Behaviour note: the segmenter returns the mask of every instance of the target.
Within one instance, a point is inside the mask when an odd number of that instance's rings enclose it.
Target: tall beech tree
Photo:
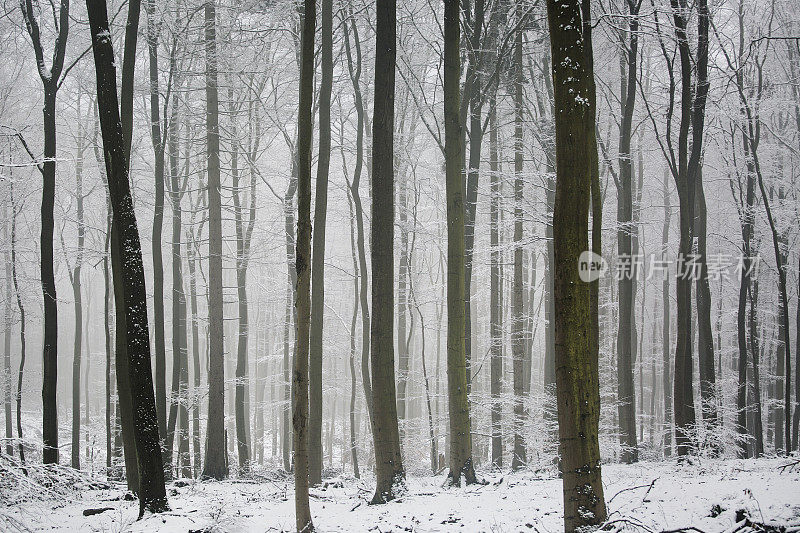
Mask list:
[[[447,363],[450,439],[448,482],[455,486],[460,486],[462,476],[467,484],[477,482],[472,459],[472,453],[468,389],[467,363],[465,349],[465,249],[464,230],[465,219],[462,147],[463,139],[461,132],[462,124],[459,116],[460,98],[460,3],[456,0],[444,0],[444,104],[447,244]]]
[[[147,296],[139,235],[130,187],[127,152],[117,95],[116,68],[105,0],[87,0],[87,5],[97,81],[97,95],[104,156],[115,229],[112,236],[112,248],[116,248],[118,260],[114,262],[115,276],[115,304],[124,308],[126,350],[136,451],[140,508],[140,517],[145,511],[162,512],[169,509],[166,494],[150,360],[150,348],[146,300]],[[138,9],[138,0],[133,0],[128,9]]]
[[[44,90],[43,121],[44,144],[42,164],[36,164],[43,177],[41,211],[40,257],[40,271],[44,304],[43,321],[44,325],[43,342],[42,420],[43,463],[58,463],[59,457],[58,434],[58,421],[56,399],[58,354],[57,337],[57,298],[54,271],[54,257],[53,246],[55,186],[56,176],[56,97],[63,80],[65,54],[69,29],[69,0],[60,0],[57,18],[55,4],[53,8],[53,22],[56,32],[50,68],[46,65],[39,23],[31,0],[21,0],[20,5],[28,34],[32,42],[39,74]]]
[[[296,255],[296,326],[295,347],[292,380],[292,414],[295,476],[294,474],[296,525],[297,532],[309,532],[314,530],[309,503],[309,439],[308,430],[309,408],[309,336],[311,305],[310,285],[311,281],[311,162],[313,123],[312,118],[312,105],[314,86],[314,46],[316,19],[316,9],[315,0],[305,0],[301,20],[301,38],[298,123],[297,130],[297,183],[298,209]]]
[[[598,436],[599,412],[599,391],[598,360],[593,338],[592,298],[590,284],[580,279],[578,270],[580,254],[588,248],[588,217],[593,176],[597,173],[597,151],[595,135],[595,89],[592,54],[591,25],[588,0],[547,0],[547,9],[551,48],[555,114],[556,184],[553,221],[554,245],[555,362],[561,466],[563,485],[565,531],[570,532],[600,524],[607,518],[603,493]]]
[[[153,262],[153,315],[155,363],[155,388],[159,430],[162,439],[166,439],[167,431],[166,366],[164,294],[164,283],[162,239],[165,193],[165,132],[161,123],[158,51],[159,38],[161,23],[157,18],[155,0],[145,0],[145,9],[147,16],[147,25],[146,36],[149,62],[150,120],[150,137],[154,153],[154,178],[155,186],[154,209],[151,241]],[[172,459],[171,447],[166,450],[165,460],[170,464]]]
[[[617,348],[618,412],[620,428],[621,460],[628,463],[638,461],[638,449],[636,429],[635,397],[633,373],[634,358],[633,353],[636,324],[634,280],[637,275],[632,251],[632,236],[636,229],[632,223],[633,211],[633,164],[631,152],[632,128],[638,70],[639,9],[642,0],[631,0],[627,2],[629,19],[627,31],[622,31],[620,36],[623,56],[620,61],[621,73],[621,120],[619,132],[619,174],[614,174],[618,195],[617,218],[617,246],[622,275],[618,277],[620,319],[618,325]]]
[[[322,480],[322,415],[323,411],[322,384],[322,369],[324,301],[324,269],[328,182],[331,146],[331,96],[333,80],[333,58],[332,25],[333,13],[332,0],[321,0],[321,61],[322,73],[319,97],[319,156],[317,164],[316,194],[314,208],[314,226],[312,258],[312,278],[310,348],[310,408],[309,431],[310,446],[309,469],[310,483],[317,484]]]
[[[396,51],[396,0],[378,0],[377,7],[375,74],[372,139],[372,222],[371,231],[372,283],[371,366],[373,401],[372,427],[376,466],[376,489],[371,503],[383,503],[394,499],[404,489],[405,477],[400,445],[394,363],[394,203],[394,110]]]
[[[209,253],[208,261],[209,303],[209,314],[208,421],[203,476],[218,479],[227,478],[227,449],[225,443],[224,396],[224,348],[222,250],[222,216],[220,170],[218,76],[218,64],[216,36],[216,0],[206,0],[204,6],[204,36],[206,67],[205,73],[207,170]]]

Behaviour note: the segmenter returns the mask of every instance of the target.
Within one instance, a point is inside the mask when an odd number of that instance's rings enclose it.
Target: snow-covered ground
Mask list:
[[[694,527],[705,533],[725,531],[735,525],[737,511],[745,510],[754,522],[800,526],[800,468],[781,468],[788,460],[774,459],[717,461],[696,459],[694,465],[679,465],[675,462],[603,466],[603,479],[612,530],[664,531]],[[482,473],[487,485],[442,489],[443,477],[409,477],[407,494],[393,503],[377,506],[366,505],[372,489],[371,480],[333,479],[325,487],[312,489],[311,507],[316,528],[322,532],[410,531],[509,532],[528,531],[546,533],[563,532],[561,480],[529,471],[516,473]],[[147,516],[137,522],[138,502],[123,500],[124,486],[69,493],[59,500],[50,498],[14,504],[0,502],[0,531],[9,531],[202,532],[292,531],[294,523],[292,478],[273,476],[268,479],[207,482],[180,481],[169,485],[171,512]],[[112,509],[89,517],[83,515],[84,509],[107,507]]]

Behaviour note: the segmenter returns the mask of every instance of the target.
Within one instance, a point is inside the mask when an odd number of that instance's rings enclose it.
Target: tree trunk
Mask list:
[[[12,409],[11,368],[11,332],[13,320],[13,311],[11,306],[12,296],[12,262],[8,249],[5,253],[5,306],[4,329],[4,349],[2,383],[0,389],[4,406],[6,443],[6,453],[9,457],[13,456],[13,432]],[[2,214],[4,243],[9,240],[9,221],[16,216],[14,204],[8,198],[11,209],[11,216],[9,216],[6,202],[4,200]],[[9,181],[10,187],[13,187],[13,182]]]
[[[514,420],[514,442],[511,468],[516,471],[527,463],[525,443],[522,433],[524,426],[524,367],[523,360],[524,354],[523,255],[522,243],[523,235],[523,200],[524,184],[522,175],[523,169],[523,63],[523,30],[516,30],[514,50],[514,114],[515,118],[514,147],[514,222],[513,272],[511,344],[513,366]],[[517,20],[521,17],[522,11],[521,3],[517,2],[515,7]]]
[[[712,305],[707,260],[707,210],[703,185],[702,168],[698,168],[697,175],[695,198],[695,218],[694,222],[697,245],[696,250],[697,260],[700,269],[699,276],[696,282],[696,298],[698,325],[698,354],[700,374],[701,412],[703,420],[707,425],[706,431],[712,440],[717,436],[720,425],[717,413],[716,380],[714,354],[714,343],[711,322],[711,311]],[[713,453],[717,454],[721,452],[721,443],[711,441],[710,445]]]
[[[107,174],[116,234],[111,242],[116,251],[115,284],[116,306],[124,309],[124,328],[127,352],[128,374],[139,480],[140,516],[144,511],[161,512],[169,509],[164,486],[164,476],[150,363],[150,350],[146,300],[147,296],[139,235],[130,189],[125,141],[117,100],[116,71],[105,0],[86,0],[89,18],[97,78],[98,102]],[[139,7],[131,5],[131,10]]]
[[[638,446],[636,430],[635,396],[633,372],[635,361],[635,278],[638,274],[632,247],[632,238],[637,229],[633,225],[633,166],[631,150],[632,122],[636,95],[638,43],[638,5],[629,2],[629,42],[623,44],[625,57],[620,59],[622,73],[621,86],[622,118],[619,136],[619,167],[617,221],[618,255],[621,269],[618,277],[619,303],[619,317],[617,345],[618,411],[620,429],[621,462],[632,463],[638,461]]]
[[[295,494],[296,527],[298,532],[314,531],[309,504],[309,437],[308,433],[309,401],[309,336],[311,305],[310,291],[311,229],[311,160],[313,127],[312,104],[314,85],[314,42],[316,18],[315,0],[305,0],[302,20],[300,67],[298,127],[297,132],[298,211],[296,257],[296,326],[295,353],[292,378],[292,410],[295,474],[294,478]]]
[[[672,377],[670,355],[671,344],[670,339],[671,320],[670,313],[671,308],[670,291],[670,274],[668,270],[664,273],[662,287],[662,382],[664,401],[664,422],[663,426],[664,436],[663,444],[665,458],[672,455],[672,427],[673,423],[672,404]],[[662,231],[662,244],[661,259],[664,264],[668,264],[669,235],[671,214],[671,196],[668,183],[668,174],[665,170],[663,178],[664,220]]]
[[[359,271],[355,232],[355,218],[353,212],[352,194],[348,190],[348,205],[350,209],[350,230],[351,252],[354,272],[353,303],[353,311],[350,326],[350,355],[349,360],[350,384],[349,417],[350,431],[349,444],[355,479],[360,479],[360,473],[358,460],[356,414],[356,374],[355,369],[356,347],[356,332],[359,304]]]
[[[70,278],[73,293],[74,311],[74,343],[72,373],[72,433],[71,466],[75,469],[80,469],[80,426],[81,404],[81,362],[83,346],[83,308],[81,278],[85,238],[83,183],[83,150],[84,136],[79,118],[78,129],[78,145],[75,165],[76,187],[75,195],[77,207],[76,211],[77,227],[77,243],[76,260]],[[80,98],[77,109],[80,115]]]
[[[22,302],[16,267],[16,209],[14,200],[13,181],[10,181],[10,187],[9,200],[11,208],[10,263],[11,268],[10,277],[13,281],[14,290],[18,309],[20,317],[20,357],[17,381],[16,402],[16,419],[18,443],[18,447],[20,462],[24,468],[25,462],[21,416],[22,391],[23,377],[26,358],[26,325],[25,310]]]
[[[153,315],[155,359],[155,387],[159,434],[162,439],[167,439],[166,363],[164,321],[164,287],[162,241],[165,187],[164,179],[165,171],[165,146],[161,128],[158,59],[158,32],[154,0],[145,0],[145,8],[147,15],[147,40],[149,60],[150,118],[150,135],[154,153],[154,177],[155,185],[154,210],[151,242],[153,259]],[[169,448],[165,448],[165,472],[170,472],[172,461],[172,436],[168,440]]]
[[[368,297],[369,274],[367,269],[365,243],[364,216],[359,190],[360,179],[363,162],[365,111],[360,87],[361,61],[361,51],[356,22],[351,18],[350,23],[354,38],[355,62],[353,59],[350,44],[350,36],[347,23],[343,25],[345,32],[345,46],[348,62],[348,67],[354,91],[354,99],[357,115],[356,157],[352,183],[349,186],[354,205],[356,219],[360,285],[359,293],[362,322],[362,337],[361,366],[362,382],[368,414],[371,422],[373,416],[372,399],[372,391],[369,366],[370,344],[370,317]]]
[[[444,19],[444,96],[447,238],[447,307],[448,311],[447,362],[450,432],[450,448],[448,482],[459,487],[462,475],[468,485],[477,482],[472,459],[470,419],[469,412],[467,363],[465,349],[465,310],[470,303],[465,304],[465,241],[464,182],[462,174],[462,125],[459,118],[460,96],[460,9],[457,0],[445,0]]]
[[[502,323],[502,308],[500,302],[500,294],[502,290],[500,272],[501,255],[499,217],[500,205],[499,151],[496,95],[492,93],[490,104],[490,177],[491,185],[490,208],[490,246],[491,250],[490,295],[490,390],[492,401],[491,405],[492,445],[491,462],[497,468],[503,468],[502,418],[502,404],[501,400],[503,371],[502,346],[503,340]]]
[[[324,297],[324,270],[327,203],[331,142],[331,97],[333,78],[333,53],[332,34],[333,4],[332,0],[322,0],[321,11],[321,46],[322,74],[319,98],[319,156],[317,164],[317,174],[314,213],[314,227],[311,274],[312,278],[309,387],[310,385],[309,454],[309,482],[315,485],[321,483],[323,462],[322,455],[322,413],[323,409],[322,384]]]
[[[206,83],[205,89],[206,99],[207,186],[209,211],[208,225],[209,237],[208,281],[209,285],[209,320],[208,419],[203,476],[215,479],[223,479],[228,476],[225,437],[224,392],[224,345],[222,257],[222,232],[219,145],[219,119],[215,0],[206,0],[204,8],[205,23]]]
[[[547,8],[550,33],[554,90],[557,174],[553,220],[554,240],[555,365],[564,503],[564,525],[567,532],[602,523],[607,518],[602,486],[598,437],[599,409],[598,361],[593,338],[592,298],[590,285],[578,278],[578,258],[588,245],[588,218],[591,182],[597,167],[595,136],[595,89],[593,73],[589,2],[560,2],[548,0]]]
[[[376,467],[376,489],[371,503],[384,503],[394,499],[405,484],[405,476],[400,447],[394,365],[394,275],[394,149],[393,144],[396,53],[396,0],[380,0],[377,5],[376,47],[372,147],[373,162],[372,169],[372,275],[371,365],[373,394],[373,413],[372,422]]]

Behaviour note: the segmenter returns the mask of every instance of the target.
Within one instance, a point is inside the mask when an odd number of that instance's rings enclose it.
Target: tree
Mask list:
[[[502,405],[501,401],[503,364],[502,331],[502,313],[501,296],[502,284],[500,275],[501,253],[500,248],[500,196],[499,151],[496,93],[492,93],[490,103],[490,178],[491,186],[490,209],[490,238],[491,254],[490,281],[491,285],[490,296],[490,393],[492,398],[491,411],[492,433],[492,451],[491,458],[492,464],[498,468],[503,468]]]
[[[675,355],[674,402],[677,452],[680,457],[690,453],[691,443],[690,431],[695,422],[695,416],[692,383],[693,349],[691,299],[691,284],[690,259],[694,234],[696,188],[701,161],[705,104],[709,86],[707,75],[708,65],[708,34],[709,20],[706,0],[699,0],[697,5],[698,15],[698,47],[695,60],[697,73],[696,88],[694,86],[692,72],[694,68],[687,34],[688,16],[688,3],[684,0],[671,0],[681,71],[681,114],[679,132],[677,162],[673,156],[670,165],[678,192],[680,231],[678,263],[679,270],[676,283],[677,301],[677,343]],[[689,146],[689,135],[690,125],[692,138],[691,149]]]
[[[622,48],[625,57],[620,62],[622,71],[621,90],[621,112],[622,116],[619,134],[619,177],[616,181],[618,194],[617,223],[618,256],[622,267],[622,275],[618,277],[620,318],[618,325],[617,350],[618,405],[622,453],[621,460],[626,463],[636,462],[638,458],[638,448],[636,430],[635,395],[633,374],[634,356],[634,337],[636,328],[634,280],[637,275],[632,254],[632,236],[635,230],[632,224],[633,208],[633,165],[631,153],[632,126],[636,92],[639,20],[638,16],[641,0],[629,0],[627,4],[629,13],[628,36],[621,32]]]
[[[465,239],[464,182],[462,172],[462,124],[459,116],[460,96],[460,5],[457,0],[444,0],[444,107],[447,239],[447,363],[450,433],[450,446],[448,482],[456,486],[460,486],[462,475],[468,485],[477,482],[472,459],[470,419],[469,412],[467,366],[465,346]]]
[[[224,346],[222,256],[222,220],[219,145],[218,60],[216,42],[216,13],[215,0],[206,0],[204,6],[205,26],[206,78],[206,133],[209,219],[208,223],[209,239],[208,279],[209,283],[209,337],[210,341],[208,377],[209,388],[208,397],[208,424],[203,476],[218,479],[227,478],[227,464],[225,440],[224,399]]]
[[[128,381],[130,385],[132,418],[135,438],[140,506],[140,517],[146,510],[160,513],[169,509],[166,495],[150,360],[150,349],[146,300],[147,296],[139,235],[130,188],[127,150],[117,97],[114,55],[105,0],[87,0],[87,4],[97,79],[97,95],[107,176],[115,227],[112,237],[112,248],[116,248],[117,261],[112,265],[115,271],[115,303],[118,308],[124,307],[124,334],[127,345]],[[129,5],[129,10],[138,9],[136,0]]]
[[[154,0],[145,0],[145,7],[147,18],[147,40],[149,64],[150,114],[150,137],[154,152],[154,177],[155,187],[154,210],[152,230],[153,282],[153,298],[155,365],[155,386],[159,433],[162,439],[167,439],[166,362],[164,320],[164,286],[162,240],[165,192],[165,136],[162,131],[160,108],[158,45],[161,23],[156,20],[156,4]],[[171,440],[170,447],[165,449],[166,466],[170,468],[172,460]]]
[[[296,256],[296,328],[295,349],[292,380],[292,408],[295,479],[295,499],[296,527],[298,532],[314,531],[309,504],[309,440],[308,429],[309,407],[309,336],[311,305],[310,291],[311,229],[311,179],[312,123],[312,103],[314,84],[314,42],[316,19],[316,9],[315,0],[305,0],[301,21],[302,26],[301,39],[298,126],[297,132],[298,210]]]
[[[333,79],[333,60],[332,25],[333,13],[332,0],[322,0],[321,27],[321,45],[322,75],[319,98],[319,157],[317,163],[316,195],[314,209],[314,228],[312,258],[312,289],[310,343],[310,418],[309,422],[310,456],[309,469],[310,483],[317,484],[322,480],[322,353],[324,306],[324,268],[328,178],[330,163],[331,139],[331,95]]]
[[[372,273],[371,369],[373,400],[372,426],[376,465],[376,489],[371,503],[385,503],[395,498],[404,487],[405,475],[400,446],[394,364],[394,249],[394,109],[396,50],[396,0],[379,0],[377,4],[375,75],[373,116],[372,183]]]
[[[357,115],[356,146],[356,157],[353,178],[349,188],[353,202],[356,220],[359,274],[360,285],[359,292],[362,326],[361,372],[367,412],[371,422],[372,416],[372,391],[369,366],[370,348],[370,337],[367,333],[370,329],[370,317],[368,297],[368,289],[369,279],[366,259],[364,221],[364,217],[359,188],[364,156],[364,146],[365,112],[360,83],[361,66],[362,60],[361,49],[357,26],[351,14],[349,20],[353,35],[355,54],[351,52],[350,35],[347,22],[343,25],[348,68],[353,87],[354,99]]]
[[[592,300],[590,284],[578,278],[578,258],[588,245],[588,212],[593,175],[597,173],[597,152],[595,136],[595,94],[589,2],[548,0],[547,9],[551,46],[555,113],[556,185],[553,221],[554,247],[555,362],[561,465],[563,484],[565,531],[570,532],[601,524],[607,517],[602,485],[598,436],[599,408],[598,361],[592,333]]]
[[[76,188],[75,190],[77,229],[77,248],[75,262],[72,269],[68,269],[70,282],[72,287],[75,318],[74,331],[74,344],[72,374],[72,433],[71,466],[75,469],[80,469],[80,414],[81,398],[80,394],[81,376],[81,358],[83,347],[83,300],[81,279],[85,240],[83,177],[83,158],[85,133],[79,117],[77,127],[77,151],[75,165]],[[80,93],[77,102],[77,111],[80,116]],[[69,265],[68,259],[65,251],[65,262]]]
[[[525,346],[523,292],[523,205],[524,182],[522,174],[524,168],[523,155],[524,134],[523,129],[523,85],[524,81],[523,66],[523,31],[520,27],[515,33],[514,58],[514,119],[515,123],[514,144],[514,227],[512,311],[512,322],[511,345],[513,365],[514,419],[514,441],[512,461],[512,469],[517,470],[527,463],[526,449],[522,433],[524,422],[524,350]],[[521,3],[517,1],[515,11],[518,20],[522,13]]]
[[[69,0],[61,0],[58,12],[53,8],[54,24],[57,34],[53,47],[53,57],[50,69],[46,66],[38,21],[31,0],[23,0],[20,4],[27,31],[33,44],[38,70],[44,89],[43,124],[44,138],[44,160],[38,167],[43,177],[41,215],[40,268],[44,305],[42,414],[43,418],[43,463],[58,463],[58,427],[56,397],[58,352],[57,347],[57,299],[54,272],[53,238],[54,220],[53,212],[55,195],[56,163],[56,100],[57,92],[63,82],[65,52],[69,28]]]
[[[15,295],[20,318],[20,357],[17,381],[16,402],[16,419],[19,455],[21,464],[24,465],[25,461],[21,415],[22,393],[23,378],[26,359],[27,354],[26,349],[26,320],[25,309],[22,301],[17,271],[16,244],[16,235],[17,213],[14,198],[14,184],[12,179],[9,186],[9,201],[11,209],[10,261],[11,270],[10,277],[13,281]]]

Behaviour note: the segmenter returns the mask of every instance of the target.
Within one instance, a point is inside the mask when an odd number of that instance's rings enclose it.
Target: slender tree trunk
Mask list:
[[[672,427],[673,423],[672,402],[672,371],[670,357],[671,344],[670,339],[671,319],[670,312],[671,308],[670,293],[670,272],[665,270],[662,285],[662,382],[664,402],[664,422],[663,426],[664,438],[663,444],[665,458],[672,455]],[[663,264],[667,264],[668,258],[669,236],[671,213],[671,195],[669,189],[667,170],[663,177],[664,221],[662,229],[662,244],[661,259]]]
[[[378,0],[377,11],[375,74],[373,120],[372,207],[372,283],[371,362],[373,401],[372,427],[376,466],[376,489],[371,503],[385,503],[395,498],[404,489],[405,473],[401,456],[395,384],[393,331],[394,327],[394,213],[394,108],[396,53],[396,0]]]
[[[16,403],[16,419],[18,443],[18,448],[20,461],[24,469],[25,459],[21,415],[22,393],[23,377],[26,358],[26,322],[25,311],[21,296],[16,267],[16,209],[14,200],[13,181],[11,181],[9,199],[11,210],[10,261],[11,270],[10,277],[13,281],[15,295],[20,318],[20,359],[17,380]]]
[[[695,218],[694,222],[696,239],[696,253],[700,271],[696,283],[696,299],[698,323],[698,354],[700,373],[701,413],[704,421],[707,425],[707,433],[714,437],[718,432],[720,424],[717,413],[716,377],[715,370],[713,333],[711,323],[711,311],[712,305],[707,260],[707,212],[702,175],[702,168],[698,168],[697,175],[695,198]],[[716,454],[721,452],[721,443],[711,442],[711,449]]]
[[[492,438],[492,447],[491,462],[497,468],[503,468],[502,405],[501,401],[503,368],[502,349],[502,308],[500,302],[501,285],[500,268],[501,259],[499,218],[500,202],[499,150],[496,94],[492,94],[490,104],[490,174],[491,187],[490,206],[490,246],[491,250],[490,295],[490,378]]]
[[[225,441],[224,390],[224,345],[222,257],[222,241],[221,194],[219,148],[219,118],[216,31],[216,0],[206,0],[204,5],[205,21],[206,83],[205,89],[206,97],[207,186],[209,210],[208,228],[209,234],[209,322],[208,419],[203,476],[218,479],[227,477],[227,457]]]
[[[333,78],[333,49],[332,38],[333,0],[321,0],[321,46],[322,74],[319,99],[319,157],[317,163],[316,193],[314,211],[314,227],[312,259],[312,277],[310,351],[310,365],[309,384],[310,388],[309,451],[309,482],[315,485],[321,483],[323,462],[322,455],[322,363],[324,304],[324,270],[328,180],[331,144],[331,97]]]
[[[524,426],[524,366],[523,362],[524,352],[523,261],[523,201],[524,183],[522,175],[523,169],[523,63],[523,32],[521,28],[516,32],[514,51],[514,114],[515,118],[514,147],[514,228],[512,310],[511,344],[513,365],[514,419],[514,442],[511,468],[516,471],[527,463],[525,443],[522,433]],[[522,15],[521,2],[516,2],[516,20]]]
[[[76,196],[77,242],[76,260],[70,278],[73,293],[74,311],[74,343],[72,373],[72,435],[71,466],[75,469],[80,469],[80,427],[81,405],[81,362],[83,346],[83,305],[81,279],[85,237],[83,183],[83,150],[84,136],[79,119],[78,128],[78,147],[75,166],[76,185],[75,198]],[[78,104],[78,114],[80,114],[80,98]]]
[[[302,25],[301,40],[298,129],[297,135],[298,209],[296,260],[296,332],[294,361],[292,379],[292,409],[295,476],[295,499],[296,527],[298,532],[314,531],[309,504],[309,439],[308,430],[309,408],[309,336],[311,305],[310,284],[311,236],[311,160],[313,127],[312,104],[314,85],[314,42],[316,19],[316,9],[315,0],[304,0],[304,11],[301,16]]]
[[[359,190],[360,179],[364,156],[364,130],[365,112],[360,85],[361,64],[362,58],[356,22],[351,16],[350,25],[353,35],[355,58],[354,62],[350,42],[350,34],[347,23],[343,26],[345,31],[345,46],[348,62],[348,67],[353,87],[355,104],[357,115],[356,148],[356,156],[353,180],[349,187],[353,201],[356,219],[360,285],[359,293],[362,322],[361,372],[366,404],[370,422],[373,416],[372,399],[372,390],[369,365],[370,347],[370,328],[369,295],[368,291],[369,281],[366,258],[364,220],[363,210]]]
[[[5,254],[5,292],[4,343],[3,373],[0,382],[0,391],[2,391],[5,417],[6,451],[9,457],[13,456],[13,430],[12,407],[11,368],[11,332],[13,320],[12,299],[12,263],[9,250]],[[10,192],[9,202],[11,209],[11,214],[9,218],[7,204],[4,200],[2,212],[4,242],[9,240],[9,221],[16,215]],[[13,188],[13,182],[9,181],[9,186]]]
[[[617,346],[618,413],[620,428],[621,462],[630,463],[638,461],[638,446],[636,430],[635,396],[633,370],[636,358],[635,351],[636,320],[635,315],[635,279],[637,272],[632,246],[632,237],[637,230],[633,225],[633,164],[631,151],[632,123],[636,95],[638,44],[638,4],[629,3],[629,33],[628,42],[624,44],[625,57],[620,59],[622,70],[621,88],[622,92],[622,119],[619,136],[619,167],[617,221],[618,254],[621,268],[618,278],[619,294],[619,316]]]
[[[564,524],[567,532],[602,523],[607,517],[602,485],[598,436],[599,412],[599,390],[598,363],[594,331],[596,327],[590,284],[578,278],[578,258],[588,245],[588,217],[592,177],[597,171],[595,131],[595,97],[591,37],[591,25],[588,1],[559,2],[548,0],[547,8],[550,33],[554,90],[557,175],[553,221],[555,252],[554,275],[556,375],[559,429],[564,502]]]
[[[155,0],[145,0],[145,8],[147,15],[147,40],[149,60],[150,118],[150,134],[154,152],[154,177],[155,185],[154,210],[151,242],[153,259],[153,313],[155,360],[155,386],[159,433],[162,439],[166,439],[167,433],[166,366],[165,337],[164,288],[162,238],[164,211],[165,183],[165,152],[164,137],[161,128],[158,59],[158,45],[159,29],[157,25],[155,9]],[[170,472],[172,460],[171,437],[168,443],[170,447],[165,449],[165,472]]]
[[[763,457],[764,449],[762,420],[761,383],[760,377],[759,358],[760,351],[759,328],[757,314],[758,307],[759,285],[758,279],[754,277],[750,291],[750,312],[748,320],[750,335],[749,341],[752,361],[752,380],[753,384],[752,391],[754,407],[752,411],[753,419],[752,431],[754,438],[754,457]]]
[[[353,312],[350,325],[350,355],[349,359],[350,385],[349,416],[350,431],[349,442],[352,463],[355,478],[360,480],[360,473],[358,460],[356,414],[356,373],[355,369],[356,347],[356,332],[359,304],[359,271],[355,232],[355,219],[353,211],[352,193],[348,190],[348,205],[350,209],[350,231],[351,251],[354,273]]]

